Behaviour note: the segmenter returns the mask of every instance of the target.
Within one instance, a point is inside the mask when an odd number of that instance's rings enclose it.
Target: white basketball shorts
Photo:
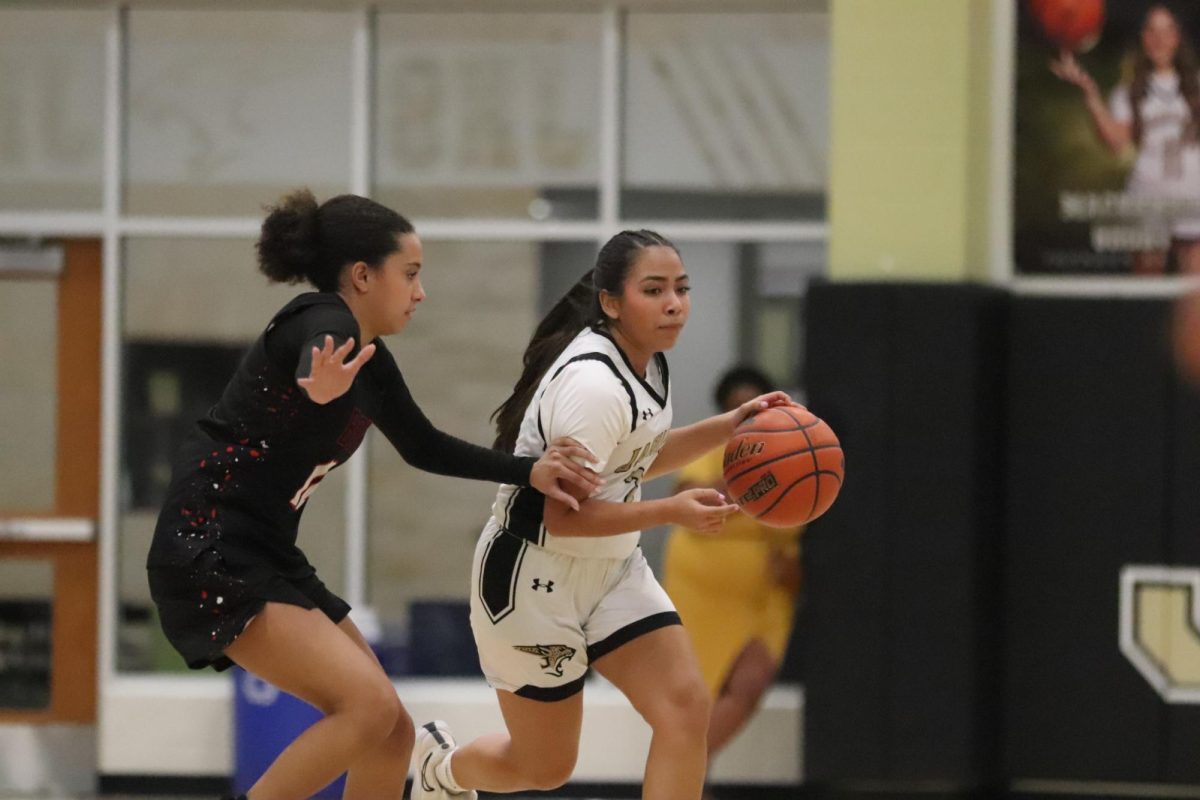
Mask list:
[[[491,518],[476,547],[471,579],[471,623],[484,675],[492,687],[532,699],[550,702],[567,698],[580,691],[591,662],[646,633],[681,621],[670,599],[655,578],[640,548],[624,559],[586,558],[554,552],[507,532]]]

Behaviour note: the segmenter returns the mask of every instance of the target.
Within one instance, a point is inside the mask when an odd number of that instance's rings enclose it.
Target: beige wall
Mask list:
[[[26,511],[49,510],[54,504],[56,429],[56,365],[57,285],[54,280],[25,280],[0,278],[0,362],[3,372],[0,382],[0,462],[0,512],[8,509]]]
[[[829,195],[830,241],[830,276],[836,279],[980,279],[986,275],[987,221],[990,192],[987,180],[991,144],[990,81],[992,0],[838,0],[832,4],[831,161]]]

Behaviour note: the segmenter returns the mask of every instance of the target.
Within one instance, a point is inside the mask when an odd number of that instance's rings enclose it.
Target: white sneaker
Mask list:
[[[410,800],[477,800],[477,791],[469,790],[459,793],[452,792],[445,787],[436,775],[437,768],[457,746],[446,722],[436,719],[418,728],[415,745],[415,758],[416,766]]]

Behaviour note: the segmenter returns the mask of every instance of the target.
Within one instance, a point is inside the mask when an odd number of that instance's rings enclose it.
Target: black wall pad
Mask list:
[[[1013,300],[1009,372],[1006,622],[1006,768],[1010,778],[1152,781],[1164,776],[1167,708],[1118,650],[1119,573],[1125,564],[1158,564],[1167,560],[1173,464],[1181,460],[1172,432],[1179,400],[1165,344],[1166,301],[1018,297]],[[1172,779],[1200,778],[1200,764],[1193,753],[1190,766]],[[1197,528],[1191,528],[1189,550],[1195,555]]]
[[[1200,387],[1177,386],[1172,398],[1168,440],[1170,464],[1169,470],[1166,555],[1168,564],[1200,568]],[[1200,752],[1200,704],[1171,704],[1167,706],[1168,719],[1160,779],[1168,783],[1200,783],[1200,769],[1196,754]]]
[[[812,526],[805,539],[805,594],[799,629],[806,697],[806,774],[809,780],[827,783],[871,779],[902,781],[939,780],[965,785],[985,785],[997,779],[996,744],[999,714],[999,545],[1002,529],[1002,440],[1006,297],[1000,292],[970,285],[906,284],[822,284],[809,288],[806,385],[812,410],[829,421],[842,440],[847,460],[846,484],[832,511]]]

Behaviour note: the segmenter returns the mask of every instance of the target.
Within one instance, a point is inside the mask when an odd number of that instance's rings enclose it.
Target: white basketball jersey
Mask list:
[[[644,380],[635,373],[624,353],[606,331],[587,328],[573,340],[545,373],[523,418],[514,452],[518,455],[540,457],[552,440],[565,436],[576,440],[596,455],[597,463],[589,465],[600,474],[603,484],[594,499],[616,502],[635,502],[640,500],[642,477],[665,442],[672,420],[667,362],[660,352],[651,359]],[[532,488],[501,485],[491,513],[506,531],[551,550],[584,557],[625,558],[635,550],[641,531],[601,537],[557,536],[546,531],[543,521],[544,496]]]
[[[1200,148],[1195,141],[1183,138],[1192,113],[1182,93],[1178,74],[1155,74],[1151,76],[1145,97],[1140,100],[1139,108],[1142,129],[1137,158],[1129,180],[1129,191],[1141,194],[1151,194],[1166,198],[1200,198]],[[1116,120],[1127,124],[1133,120],[1133,109],[1128,85],[1122,83],[1110,96],[1110,112]]]

